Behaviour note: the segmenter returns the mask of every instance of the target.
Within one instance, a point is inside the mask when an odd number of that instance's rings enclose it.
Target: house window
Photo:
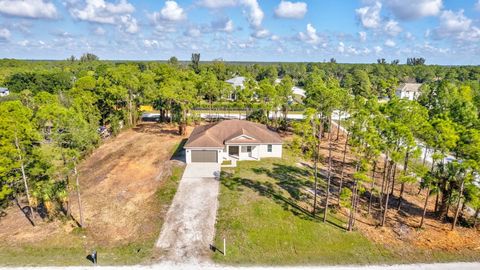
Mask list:
[[[270,145],[267,145],[267,152],[271,153],[272,151],[272,145],[268,144]]]
[[[247,146],[247,151],[248,153],[252,152],[252,146]]]

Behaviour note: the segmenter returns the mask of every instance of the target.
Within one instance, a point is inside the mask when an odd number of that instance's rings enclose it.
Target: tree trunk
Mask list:
[[[449,201],[450,193],[451,192],[447,191],[447,180],[442,180],[441,186],[440,188],[442,195],[440,199],[440,203],[438,213],[439,211],[439,218],[440,220],[444,220],[447,218],[449,209]]]
[[[381,190],[379,198],[380,209],[383,209],[383,200],[385,193],[385,185],[388,173],[389,168],[388,167],[388,154],[386,154],[384,160],[383,176]]]
[[[20,167],[22,175],[23,183],[24,183],[25,191],[27,197],[28,205],[30,210],[30,214],[33,220],[35,217],[33,210],[33,206],[32,208],[31,203],[29,188],[26,175],[25,170],[23,159],[21,152],[20,146],[19,144],[18,137],[15,133],[15,144],[17,151],[18,156],[20,163]]]
[[[76,182],[76,188],[78,204],[79,209],[80,223],[79,223],[81,228],[85,228],[85,226],[83,216],[83,208],[82,204],[80,191],[79,176],[78,174],[76,162],[74,160],[74,171]]]
[[[385,204],[384,205],[384,210],[382,218],[381,224],[382,228],[385,224],[386,220],[386,218],[388,210],[389,199],[390,193],[388,192],[386,192]],[[387,176],[386,189],[388,191],[390,182],[390,175],[392,171],[392,169],[394,169],[393,161],[390,161],[389,167],[390,167],[389,171],[389,175]]]
[[[464,188],[464,180],[462,180],[460,188],[459,196],[455,213],[454,218],[451,229],[453,230],[455,229],[459,214],[460,210],[460,206],[462,199],[463,192]]]
[[[425,151],[422,164],[425,165],[426,161],[427,154],[428,150],[428,148],[429,147],[425,146]],[[432,162],[433,164],[433,161]]]
[[[340,140],[339,139],[340,129],[341,117],[342,113],[340,111],[339,114],[339,118],[337,124],[337,128],[336,141]]]
[[[128,92],[129,97],[128,98],[129,114],[129,126],[133,126],[133,112],[132,99],[132,95],[130,89]]]
[[[391,188],[390,195],[393,196],[394,192],[395,182],[396,178],[397,164],[395,163],[393,167],[393,173],[391,172],[392,173],[392,177]]]
[[[401,186],[397,208],[398,212],[401,208],[402,201],[403,199],[403,195],[405,187],[405,183],[406,182],[402,181]],[[408,148],[407,150],[404,163],[404,175],[405,177],[407,173],[408,161],[409,157],[409,153]]]
[[[358,196],[357,191],[357,186],[358,184],[356,180],[354,183],[352,195],[351,200],[351,205],[350,209],[349,218],[347,229],[348,231],[352,231],[353,229],[353,221],[355,217],[355,207],[356,197]]]
[[[331,142],[332,138],[332,124],[331,115],[329,120],[330,124],[328,139],[329,155],[328,168],[327,185],[326,194],[325,207],[323,219],[323,222],[326,222],[327,218],[328,208],[329,204],[330,190],[331,180],[332,160],[332,147]]]
[[[349,133],[347,132],[343,153],[343,157],[341,170],[341,174],[339,182],[338,199],[338,205],[340,205],[340,198],[343,186],[344,174],[345,165],[346,159],[346,155],[348,143],[349,137]]]
[[[314,198],[312,214],[315,218],[316,214],[317,197],[318,177],[318,169],[319,149],[319,141],[317,141],[317,145],[314,160]],[[317,128],[314,121],[313,120],[312,127],[313,133],[313,137],[315,138],[317,137],[316,130]]]
[[[428,203],[428,201],[430,193],[430,188],[427,188],[426,198],[425,200],[422,216],[421,221],[419,227],[422,228],[424,223],[424,220],[426,215]]]
[[[375,176],[377,163],[378,162],[374,161],[372,175],[372,184],[370,188],[370,194],[369,198],[368,213],[369,215],[371,212],[372,203],[373,197],[373,193],[375,185]]]

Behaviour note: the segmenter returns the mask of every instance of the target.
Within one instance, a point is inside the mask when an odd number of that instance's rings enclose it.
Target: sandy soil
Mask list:
[[[459,251],[480,252],[480,232],[475,229],[458,226],[454,232],[450,230],[451,223],[439,222],[433,215],[435,196],[429,197],[429,205],[425,222],[424,229],[418,229],[426,193],[424,190],[417,196],[419,184],[407,184],[404,196],[404,202],[401,210],[397,211],[396,207],[400,188],[400,184],[397,180],[393,195],[390,200],[390,205],[387,217],[387,226],[379,227],[380,213],[378,198],[374,198],[374,206],[371,214],[367,214],[368,197],[367,193],[362,196],[362,201],[356,225],[358,230],[374,241],[392,248],[407,255],[415,250],[455,252]],[[332,189],[333,197],[332,203],[336,203],[338,181],[340,176],[344,145],[346,137],[341,131],[339,141],[333,140],[333,164],[335,173],[331,182],[335,185]],[[346,160],[347,165],[346,170],[348,179],[350,179],[354,169],[352,164],[354,157],[349,148]],[[325,174],[327,167],[328,148],[327,137],[322,144],[322,154],[325,159],[322,165],[322,169]],[[382,181],[383,159],[378,162],[375,186],[379,189]],[[342,208],[341,212],[347,217],[347,210]],[[449,215],[453,216],[454,207],[453,206]],[[336,140],[336,128],[332,137]]]
[[[183,137],[176,135],[177,128],[173,126],[153,124],[142,124],[137,127],[123,132],[116,137],[106,141],[79,165],[80,182],[87,236],[91,241],[105,245],[121,244],[157,233],[158,229],[152,221],[163,217],[166,213],[158,213],[153,202],[155,193],[162,183],[162,179],[170,174],[171,163],[176,161],[170,161],[172,153]],[[38,242],[47,238],[56,239],[61,242],[64,235],[74,229],[77,225],[72,221],[62,222],[57,220],[49,222],[36,218],[37,226],[33,227],[17,207],[10,207],[7,211],[7,216],[0,220],[0,237],[5,245],[18,245]],[[75,219],[79,219],[77,199],[73,190],[70,199],[72,203],[72,214]]]

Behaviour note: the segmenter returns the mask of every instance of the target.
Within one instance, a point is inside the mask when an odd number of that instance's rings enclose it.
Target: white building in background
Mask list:
[[[0,88],[0,97],[8,96],[10,93],[8,89],[6,88]]]
[[[412,100],[416,100],[420,95],[421,94],[420,87],[423,85],[419,83],[404,83],[400,84],[395,93],[397,97],[404,99]]]
[[[297,95],[303,97],[301,98],[305,98],[306,97],[305,90],[302,88],[295,86],[293,88],[292,86],[292,91],[294,95]]]
[[[227,82],[226,83],[230,84],[234,90],[230,93],[229,94],[227,98],[229,100],[236,100],[236,90],[238,89],[243,90],[245,87],[245,82],[246,78],[242,76],[238,76],[225,81]]]

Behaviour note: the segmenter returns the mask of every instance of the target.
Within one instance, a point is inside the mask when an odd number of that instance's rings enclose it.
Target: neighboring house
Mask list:
[[[244,120],[225,120],[217,123],[199,126],[194,129],[190,137],[184,147],[186,151],[186,163],[197,163],[202,162],[217,163],[221,163],[225,160],[259,160],[266,157],[282,157],[282,147],[283,143],[278,133],[270,130],[264,125]]]
[[[416,100],[420,95],[420,87],[423,85],[419,83],[403,83],[397,88],[396,92],[396,96],[403,99]]]
[[[305,90],[296,86],[294,86],[293,88],[292,86],[292,91],[294,95],[297,95],[303,97],[301,98],[305,98],[306,97]]]
[[[0,88],[0,97],[8,96],[9,94],[9,90],[6,88]]]
[[[243,90],[245,87],[244,83],[245,83],[246,78],[244,77],[238,76],[225,81],[227,82],[226,83],[230,84],[234,90],[230,93],[227,99],[231,100],[235,100],[236,98],[236,90],[239,89]]]

